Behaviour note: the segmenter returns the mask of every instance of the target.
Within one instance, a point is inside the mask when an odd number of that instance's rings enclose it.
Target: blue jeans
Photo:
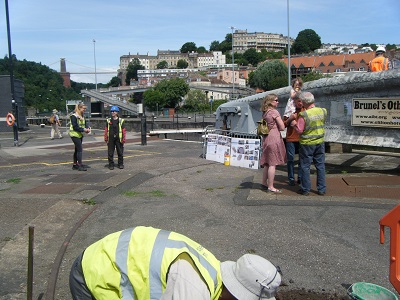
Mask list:
[[[301,188],[303,192],[309,192],[311,188],[310,171],[311,163],[314,163],[317,171],[317,188],[318,192],[322,193],[326,192],[325,167],[325,142],[317,145],[300,145],[299,153],[302,171]]]
[[[289,182],[295,182],[295,171],[294,173],[295,165],[295,158],[296,148],[299,149],[299,142],[286,142],[286,146],[287,164],[287,168],[288,178]],[[298,174],[298,179],[300,182],[302,177],[301,174],[301,162],[299,159]]]

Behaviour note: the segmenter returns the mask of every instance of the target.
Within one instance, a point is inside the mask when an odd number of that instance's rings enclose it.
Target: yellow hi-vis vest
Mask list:
[[[160,299],[166,287],[168,273],[170,266],[180,255],[185,254],[189,255],[196,270],[202,277],[210,292],[210,299],[218,299],[222,291],[222,282],[220,268],[220,263],[213,254],[194,241],[180,234],[150,227],[139,226],[111,234],[91,245],[84,251],[82,262],[82,268],[86,284],[91,293],[97,300],[124,299],[146,300],[151,299]]]
[[[303,117],[305,121],[305,128],[303,132],[300,136],[300,144],[309,145],[316,145],[320,144],[324,142],[324,136],[325,132],[324,125],[327,114],[327,110],[324,108],[314,107],[310,109],[300,112],[299,115]]]
[[[73,129],[72,121],[70,121],[70,127],[69,136],[72,137],[76,137],[81,138],[83,137],[83,133],[82,132],[78,132]],[[77,121],[78,124],[80,128],[85,128],[85,123],[86,123],[84,118],[82,116],[82,118],[78,115],[76,113],[72,114],[76,117]]]
[[[118,118],[119,122],[119,134],[118,136],[120,141],[121,141],[123,136],[122,133],[122,124],[124,121],[124,119]],[[111,118],[107,118],[108,130],[108,135],[110,132],[110,127],[112,123],[111,122]]]

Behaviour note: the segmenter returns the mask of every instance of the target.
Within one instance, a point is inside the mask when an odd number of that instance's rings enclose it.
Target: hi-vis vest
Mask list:
[[[384,57],[380,56],[382,57],[377,57],[370,61],[369,66],[371,71],[373,72],[377,72],[385,70],[388,70],[388,59]]]
[[[305,121],[305,128],[303,132],[300,136],[300,144],[309,145],[316,145],[320,144],[324,142],[324,134],[325,132],[324,125],[327,114],[327,112],[325,108],[314,107],[310,109],[299,113],[299,115],[303,117]]]
[[[124,121],[124,119],[118,118],[119,122],[119,134],[118,136],[120,141],[121,141],[123,136],[122,133],[122,124]],[[111,118],[107,118],[108,130],[108,136],[110,132],[110,127],[112,123],[111,122]]]
[[[72,121],[71,120],[70,125],[69,136],[72,137],[76,137],[81,138],[83,137],[83,133],[82,132],[78,132],[73,129]],[[75,113],[73,115],[76,117],[77,121],[78,124],[80,128],[85,128],[85,119],[80,117],[80,116]]]
[[[222,291],[222,282],[220,270],[220,263],[213,254],[194,241],[178,233],[142,226],[128,229],[108,235],[90,246],[85,250],[82,260],[82,268],[86,284],[92,294],[97,300],[122,299],[133,299],[137,300],[160,299],[166,287],[169,267],[179,255],[185,254],[189,255],[195,267],[210,291],[210,299],[218,299]]]

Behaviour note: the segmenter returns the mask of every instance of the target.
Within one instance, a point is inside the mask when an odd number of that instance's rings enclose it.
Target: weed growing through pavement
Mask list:
[[[206,188],[207,191],[213,191],[215,189],[223,189],[226,187],[222,186],[218,186],[220,187],[210,188]]]
[[[5,182],[10,183],[16,183],[17,184],[21,182],[21,178],[13,178],[9,179]]]
[[[95,205],[96,203],[96,201],[92,199],[84,199],[82,200],[83,204],[91,205]]]
[[[162,191],[158,190],[153,190],[155,191],[145,192],[127,191],[122,193],[124,196],[133,197],[144,195],[148,195],[154,197],[164,197],[168,195]]]

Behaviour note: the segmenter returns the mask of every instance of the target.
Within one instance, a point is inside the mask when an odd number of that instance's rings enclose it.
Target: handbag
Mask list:
[[[257,135],[263,136],[264,135],[268,135],[269,133],[269,129],[267,123],[265,119],[261,119],[261,120],[256,123],[258,123],[257,128]]]

